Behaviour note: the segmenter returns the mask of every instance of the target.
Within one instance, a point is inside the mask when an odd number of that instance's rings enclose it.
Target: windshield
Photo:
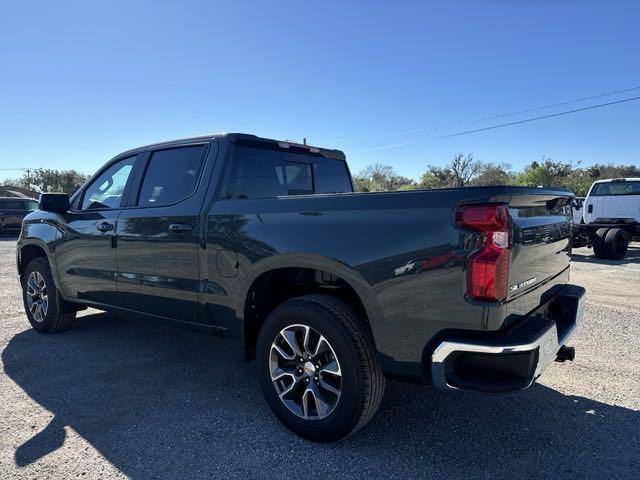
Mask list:
[[[619,181],[617,182],[608,182],[595,184],[591,192],[590,196],[611,196],[634,195],[640,195],[640,181]]]

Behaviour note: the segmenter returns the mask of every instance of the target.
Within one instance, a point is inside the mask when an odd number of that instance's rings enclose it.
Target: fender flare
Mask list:
[[[46,222],[39,222],[27,225],[23,232],[23,239],[20,240],[17,246],[17,256],[21,253],[24,248],[31,246],[35,246],[39,248],[44,252],[50,267],[51,272],[56,288],[63,298],[66,299],[66,296],[60,282],[58,271],[56,267],[54,245],[55,241],[48,243],[41,238],[36,236],[30,235],[29,230],[36,225],[40,228],[44,227],[55,231],[54,239],[57,239],[61,233],[57,227]],[[19,256],[17,258],[17,267],[19,276],[24,266],[21,262]]]
[[[255,263],[249,274],[245,275],[245,280],[241,283],[240,294],[236,304],[236,314],[242,323],[242,327],[244,331],[244,314],[247,297],[255,280],[263,274],[269,271],[285,268],[305,268],[325,271],[342,279],[355,291],[363,305],[372,329],[378,324],[382,314],[375,292],[362,275],[351,267],[337,260],[319,255],[293,253],[291,254],[278,254],[267,257]]]

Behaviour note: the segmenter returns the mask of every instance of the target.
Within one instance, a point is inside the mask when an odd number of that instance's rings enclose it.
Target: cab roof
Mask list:
[[[628,177],[626,178],[620,178],[604,179],[595,181],[594,183],[604,183],[615,182],[636,181],[640,181],[640,178],[636,177]]]
[[[302,153],[307,152],[316,153],[326,157],[341,160],[346,160],[346,156],[342,151],[334,149],[328,149],[309,145],[305,145],[287,140],[279,140],[261,137],[255,135],[242,133],[217,133],[213,134],[190,137],[154,143],[129,150],[118,155],[118,157],[128,154],[143,150],[154,149],[179,145],[184,143],[201,142],[208,142],[214,140],[226,140],[232,143],[238,143],[247,144],[258,147],[262,144],[268,145],[272,148],[275,147],[280,150],[298,151]]]

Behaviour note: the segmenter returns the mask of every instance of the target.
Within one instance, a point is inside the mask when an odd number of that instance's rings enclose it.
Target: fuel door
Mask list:
[[[216,257],[216,267],[218,272],[222,277],[231,278],[235,277],[237,275],[239,266],[237,254],[233,251],[224,249],[218,251]]]

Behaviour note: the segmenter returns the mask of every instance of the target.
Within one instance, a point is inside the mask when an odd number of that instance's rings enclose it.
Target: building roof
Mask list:
[[[0,196],[4,197],[17,198],[25,198],[36,199],[39,197],[39,193],[35,191],[21,187],[10,185],[4,185],[0,187]]]

